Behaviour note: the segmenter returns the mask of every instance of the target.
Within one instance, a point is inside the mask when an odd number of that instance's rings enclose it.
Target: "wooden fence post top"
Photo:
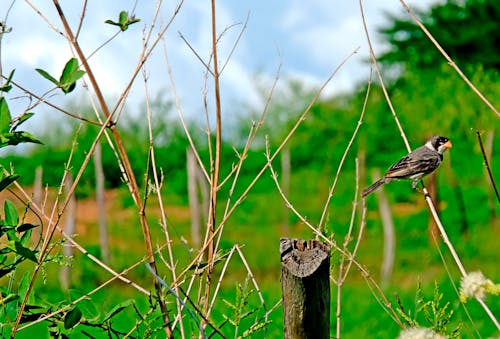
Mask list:
[[[307,277],[314,273],[323,262],[325,260],[329,258],[330,251],[331,249],[329,245],[316,240],[305,240],[294,238],[280,238],[280,244],[281,264],[292,274],[298,277]]]

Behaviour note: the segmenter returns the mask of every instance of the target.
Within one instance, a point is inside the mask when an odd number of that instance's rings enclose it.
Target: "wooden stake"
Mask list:
[[[329,272],[330,246],[316,240],[306,240],[283,238],[280,241],[281,267],[281,281],[283,296],[284,328],[284,339],[306,339],[310,338],[321,339],[330,337],[330,287]]]

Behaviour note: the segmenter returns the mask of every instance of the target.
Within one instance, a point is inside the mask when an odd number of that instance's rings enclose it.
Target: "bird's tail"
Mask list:
[[[364,189],[362,193],[362,197],[364,198],[365,197],[381,186],[389,182],[386,177],[383,177],[377,181],[370,186]]]

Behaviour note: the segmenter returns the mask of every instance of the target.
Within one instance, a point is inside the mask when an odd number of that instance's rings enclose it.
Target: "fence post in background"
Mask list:
[[[65,218],[65,232],[70,236],[75,233],[76,219],[76,198],[74,193],[70,199],[66,209]],[[60,273],[60,279],[63,290],[68,290],[70,283],[70,270],[68,265],[62,265]],[[71,257],[73,253],[73,248],[71,244],[65,243],[63,245],[63,255],[66,257]],[[67,194],[69,190],[73,184],[73,179],[72,175],[68,173],[65,183],[65,193]]]
[[[105,180],[102,162],[102,149],[101,144],[99,141],[96,145],[93,157],[94,161],[96,186],[96,200],[98,211],[98,223],[101,254],[104,262],[109,263],[110,257],[108,242],[108,234],[107,229],[106,218],[105,189]]]
[[[433,202],[436,208],[436,211],[439,215],[439,205],[437,189],[437,177],[435,172],[427,176],[426,187]],[[429,243],[432,244],[434,243],[434,239],[439,239],[440,237],[439,229],[431,213],[429,213],[428,229],[429,235]]]
[[[43,167],[39,165],[35,170],[35,174],[33,186],[33,202],[41,208],[43,208],[42,204],[43,194],[43,189],[42,185],[43,177]],[[33,235],[32,240],[34,244],[42,243],[40,242],[41,235],[41,227],[37,227],[33,229]]]
[[[284,339],[306,339],[310,338],[325,339],[330,337],[330,281],[329,277],[330,249],[329,245],[316,240],[305,240],[285,238],[280,238],[281,267],[281,283],[283,296],[284,328]]]
[[[199,248],[201,245],[201,219],[200,204],[198,195],[197,190],[197,166],[195,156],[193,152],[189,146],[186,152],[187,162],[186,160],[187,166],[188,196],[191,219],[191,237],[194,248]]]
[[[291,156],[290,145],[285,146],[280,154],[281,156],[281,183],[284,195],[289,197],[290,187],[291,165]],[[289,208],[283,204],[283,218],[282,235],[289,235]]]
[[[378,189],[375,193],[377,196],[379,203],[379,211],[381,220],[383,227],[384,240],[383,245],[383,259],[381,267],[381,284],[384,288],[390,283],[392,275],[395,257],[395,229],[392,215],[387,197],[383,189]],[[380,178],[381,176],[379,169],[373,171],[373,178]]]

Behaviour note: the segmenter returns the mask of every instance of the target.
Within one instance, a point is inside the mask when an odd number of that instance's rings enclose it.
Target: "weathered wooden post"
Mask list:
[[[330,246],[316,240],[308,240],[281,238],[280,243],[281,265],[281,281],[283,297],[284,327],[284,339],[305,339],[310,338],[321,339],[330,337],[330,287],[329,274]]]

